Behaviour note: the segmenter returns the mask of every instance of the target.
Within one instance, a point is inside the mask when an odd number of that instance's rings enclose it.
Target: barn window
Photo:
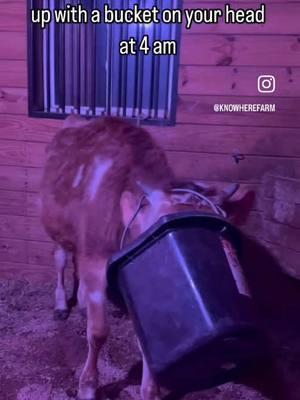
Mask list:
[[[115,0],[107,1],[87,0],[83,1],[45,0],[31,0],[28,7],[29,77],[29,115],[35,117],[63,118],[67,114],[73,113],[91,117],[105,115],[111,115],[140,120],[150,123],[171,124],[175,122],[178,76],[180,24],[153,23],[149,25],[141,24],[105,24],[101,23],[61,24],[50,22],[43,30],[39,24],[31,22],[31,10],[56,9],[64,9],[69,5],[82,5],[87,11],[95,9],[102,11],[105,3],[112,9],[132,9],[137,3],[144,8],[151,8],[156,5],[159,10],[181,8],[181,0],[146,0],[138,2],[134,0]],[[132,36],[139,44],[144,35],[148,35],[150,48],[157,40],[177,42],[177,54],[155,55],[151,50],[147,56],[141,51],[137,51],[136,55],[120,55],[120,40],[129,40]]]

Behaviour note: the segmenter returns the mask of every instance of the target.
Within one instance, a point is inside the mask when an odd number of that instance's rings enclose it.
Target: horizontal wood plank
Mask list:
[[[53,255],[54,243],[34,240],[24,240],[0,236],[0,258],[1,262],[9,263],[7,262],[28,264],[34,266],[38,265],[45,266],[53,266]],[[257,229],[256,227],[258,219],[257,213],[252,213],[249,217],[249,224],[242,227],[242,228],[246,233],[251,234]]]
[[[26,246],[26,242],[23,240],[19,240],[4,238],[0,238],[0,259],[1,261],[12,262],[21,262],[26,263],[28,262],[27,255]]]
[[[27,169],[23,167],[18,167],[2,165],[0,168],[0,189],[11,190],[18,190],[22,191],[27,189],[29,190],[37,187],[37,185],[28,185],[28,176]]]
[[[26,263],[34,265],[47,265],[51,266],[53,263],[52,256],[53,248],[53,244],[46,242],[23,240],[14,239],[6,238],[0,238],[0,260],[6,262],[13,262]]]
[[[244,160],[237,164],[231,155],[194,153],[189,152],[167,151],[167,156],[171,166],[178,177],[183,178],[216,181],[250,183],[260,183],[264,174],[269,173],[288,173],[291,177],[300,178],[300,160],[272,157],[246,156]],[[25,190],[31,192],[38,192],[42,173],[42,168],[30,168],[22,166],[6,166],[0,168],[0,189],[9,190]]]
[[[267,35],[258,37],[254,35],[194,35],[184,35],[182,39],[181,52],[181,65],[226,66],[280,66],[287,67],[300,66],[300,45],[299,36]]]
[[[259,92],[257,86],[258,77],[266,73],[265,67],[233,67],[229,66],[225,67],[221,66],[187,66],[181,65],[179,73],[179,94],[184,95],[213,95],[236,96],[257,96]],[[272,96],[277,97],[283,96],[288,97],[297,97],[300,92],[300,68],[282,67],[270,67],[267,72],[276,77],[276,90]],[[27,88],[27,69],[25,61],[14,61],[0,60],[0,86],[19,88]]]
[[[255,157],[248,156],[237,165],[230,155],[222,155],[212,154],[208,155],[197,153],[167,152],[167,154],[170,164],[174,169],[176,175],[180,177],[190,177],[196,179],[226,180],[254,182],[260,182],[262,177],[265,173],[280,172],[284,172],[296,178],[300,177],[300,159],[292,159],[265,157]]]
[[[246,97],[236,96],[238,97],[222,96],[193,96],[181,95],[178,99],[177,123],[185,123],[227,125],[264,126],[296,127],[300,126],[300,115],[298,111],[300,106],[300,97],[296,98],[276,97],[268,96]],[[0,114],[27,115],[27,93],[26,89],[18,88],[2,88],[0,91]],[[214,104],[275,104],[276,108],[276,112],[236,112],[232,113],[218,112],[214,112]]]
[[[27,21],[26,16],[26,2],[16,1],[11,1],[7,2],[0,2],[0,31],[17,31],[26,32],[26,25]]]
[[[266,75],[266,67],[256,67],[206,66],[181,66],[179,77],[179,94],[184,95],[201,95],[244,96],[258,96],[258,77],[262,75]],[[280,67],[269,67],[267,71],[267,75],[273,75],[276,80],[276,89],[271,98],[282,96],[289,97],[298,97],[300,93],[300,68]]]
[[[0,87],[2,86],[18,88],[23,88],[27,87],[27,68],[26,61],[14,60],[0,60]]]
[[[11,88],[0,87],[0,114],[8,114],[27,115],[28,109],[28,94],[26,88]]]
[[[0,212],[1,214],[26,215],[26,193],[24,192],[17,192],[0,190]]]
[[[30,265],[26,263],[4,261],[0,261],[0,275],[1,279],[12,280],[22,280],[28,281],[32,283],[41,282],[51,282],[51,281],[55,282],[55,274],[56,276],[55,270],[53,266],[34,265]]]
[[[178,124],[174,127],[166,128],[150,128],[152,134],[160,145],[166,150],[183,151],[191,151],[205,153],[233,154],[237,152],[241,154],[247,155],[300,157],[300,137],[298,128],[279,128],[234,126],[222,126]]]
[[[56,276],[55,269],[52,261],[51,265],[42,265],[14,262],[0,261],[0,275],[1,279],[24,280],[31,282],[51,282],[55,283]],[[298,252],[294,252],[288,249],[280,247],[264,242],[266,247],[277,259],[282,270],[292,276],[299,279],[300,278],[299,269],[299,262],[300,258]],[[68,268],[66,274],[68,279],[72,279],[71,274],[73,268]]]
[[[255,155],[300,157],[300,137],[298,128],[280,128],[236,126],[218,126],[190,124],[178,124],[173,127],[146,127],[155,139],[165,150],[188,151],[192,150],[196,152],[230,154],[237,152],[248,155]],[[50,142],[54,135],[62,125],[61,121],[42,119],[32,119],[21,116],[9,115],[2,115],[0,122],[0,151],[3,162],[9,164],[31,157],[32,153],[40,153],[40,157],[44,157],[46,144]],[[37,165],[29,161],[27,162],[31,165]],[[32,154],[35,159],[36,155]]]
[[[300,106],[300,97],[296,98],[276,98],[267,96],[253,97],[238,97],[216,96],[179,96],[178,103],[177,122],[184,123],[230,125],[251,126],[300,127],[300,115],[298,111]],[[214,104],[251,104],[275,104],[276,112],[214,112]]]
[[[27,40],[26,35],[22,32],[14,32],[0,31],[0,59],[5,60],[26,60],[27,56]]]
[[[4,238],[13,239],[25,240],[32,241],[53,243],[52,239],[48,236],[44,229],[42,225],[39,217],[35,217],[14,215],[4,215],[0,214],[0,237]],[[246,224],[244,220],[240,226],[245,227]],[[253,215],[255,215],[253,210],[251,210],[252,214],[252,224],[253,222]]]
[[[300,173],[300,159],[294,158],[264,157],[247,155],[244,160],[237,164],[232,154],[206,154],[194,152],[171,151],[167,151],[167,155],[171,166],[179,177],[191,177],[196,179],[225,180],[231,179],[239,181],[249,180],[251,182],[259,182],[264,173],[282,172],[286,172],[292,177],[298,178]],[[8,165],[30,167],[42,167],[44,164],[44,156],[39,143],[32,143],[31,145],[25,146],[27,154],[24,158],[22,151],[25,143],[20,142],[10,142],[14,144],[12,152],[18,154],[17,145],[21,143],[21,153],[13,157],[9,154],[3,155],[4,163]],[[27,183],[28,187],[32,186],[32,182],[36,183],[37,174],[41,177],[41,172],[40,168],[27,168],[25,173],[27,178]]]
[[[0,161],[2,165],[24,165],[28,164],[27,158],[28,144],[25,142],[14,142],[16,141],[3,140],[2,142],[1,140],[0,153]]]
[[[62,127],[63,123],[61,120],[30,118],[26,116],[18,115],[7,115],[3,114],[0,118],[0,139],[18,140],[25,141],[29,141],[45,143],[49,143],[53,137],[56,132]]]
[[[16,166],[6,166],[0,165],[0,189],[7,190],[14,190],[21,191],[25,190],[29,192],[35,192],[39,191],[40,182],[42,171],[40,168],[31,168]]]
[[[15,220],[22,221],[23,217],[29,217],[30,223],[40,216],[40,198],[38,192],[32,192],[22,191],[17,189],[15,190],[10,190],[0,189],[0,215],[7,217],[12,216]],[[240,201],[249,191],[258,194],[259,184],[242,183],[237,193],[230,199],[234,202]],[[216,186],[220,190],[227,187],[229,183],[220,180],[216,181],[207,180],[203,181],[206,185]],[[251,205],[252,209],[258,210],[258,203],[254,200]],[[13,232],[15,224],[11,223]],[[3,229],[6,228],[3,222]]]
[[[46,233],[41,223],[40,218],[36,217],[9,215],[0,215],[0,237],[6,238],[19,239],[24,239],[36,241],[48,242],[52,243],[52,241]]]
[[[39,197],[36,193],[32,193],[23,191],[0,190],[0,214],[4,215],[25,216],[40,216],[40,202]]]

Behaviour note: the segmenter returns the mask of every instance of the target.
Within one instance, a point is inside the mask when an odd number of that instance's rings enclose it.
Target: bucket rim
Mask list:
[[[129,262],[155,242],[170,232],[175,230],[198,226],[204,228],[209,226],[210,230],[214,230],[220,234],[224,232],[224,235],[231,237],[234,242],[237,242],[240,236],[240,233],[238,229],[224,218],[215,214],[196,211],[185,211],[183,212],[173,213],[160,217],[158,221],[150,227],[136,239],[117,252],[113,254],[107,263],[107,278],[108,286],[116,288],[116,284],[118,272],[121,268],[125,267]]]

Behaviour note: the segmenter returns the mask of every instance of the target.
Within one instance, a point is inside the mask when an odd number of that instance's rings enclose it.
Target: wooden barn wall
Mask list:
[[[300,1],[267,0],[267,22],[264,26],[240,25],[200,25],[183,32],[180,75],[177,127],[151,129],[167,152],[170,161],[178,175],[211,181],[238,182],[258,193],[263,175],[278,169],[294,178],[300,178],[300,99],[299,95],[300,79]],[[9,1],[0,0],[0,277],[39,279],[47,279],[52,276],[51,243],[41,227],[38,216],[38,184],[44,160],[44,148],[62,122],[56,121],[31,119],[27,117],[26,1],[21,0]],[[259,103],[263,101],[275,103],[278,111],[273,114],[234,114],[214,113],[212,105],[216,103]],[[266,223],[258,200],[243,227],[251,235],[261,239]],[[277,92],[270,97],[259,96],[256,87],[256,79],[259,74],[274,74],[277,78]],[[270,219],[267,227],[280,242],[278,224]],[[206,3],[195,0],[185,2],[189,5],[202,6],[220,5],[220,1]],[[256,7],[260,2],[238,0],[233,5]],[[238,164],[234,162],[233,153],[241,153],[246,158]],[[288,239],[285,249],[287,257],[298,257],[300,253],[290,254]],[[294,236],[293,227],[290,227],[290,237]]]

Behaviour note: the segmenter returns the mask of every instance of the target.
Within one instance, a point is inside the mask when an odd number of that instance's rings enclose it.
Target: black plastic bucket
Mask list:
[[[134,324],[137,335],[150,368],[158,383],[170,389],[177,389],[188,391],[209,387],[231,379],[239,369],[256,361],[261,355],[261,335],[256,325],[256,320],[251,297],[242,271],[237,259],[237,249],[239,245],[239,232],[225,220],[215,215],[188,212],[163,217],[137,240],[114,256],[109,262],[108,275],[108,285],[115,293],[119,293],[125,302]]]

